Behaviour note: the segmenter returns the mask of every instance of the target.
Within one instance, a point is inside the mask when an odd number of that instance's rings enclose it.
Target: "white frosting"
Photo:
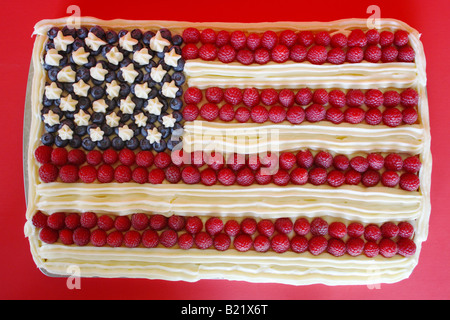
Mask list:
[[[119,38],[119,46],[120,44],[121,48],[127,51],[133,51],[133,46],[137,44],[138,42],[139,41],[133,38],[132,39],[131,32],[127,32],[126,34]]]
[[[57,76],[57,80],[60,82],[67,82],[65,83],[75,82],[76,74],[77,73],[73,70],[72,70],[71,66],[66,66],[58,72]]]
[[[162,135],[155,126],[153,129],[147,129],[147,135],[146,139],[151,143],[159,143],[161,139]]]
[[[132,100],[130,95],[128,95],[125,99],[121,99],[120,102],[120,110],[125,114],[133,114],[134,109],[136,105],[135,104]]]
[[[65,97],[62,97],[60,100],[60,106],[59,106],[62,111],[69,111],[71,112],[76,110],[76,106],[78,102],[77,100],[73,99],[71,95],[70,94]]]
[[[159,101],[158,97],[154,97],[156,98],[150,99],[149,98],[148,103],[146,107],[145,106],[145,110],[149,112],[150,114],[159,115],[161,114],[161,110],[163,106],[163,104]]]
[[[114,80],[110,83],[107,83],[106,86],[106,92],[109,98],[115,98],[119,96],[120,88],[120,86],[116,80]]]
[[[134,88],[135,94],[136,97],[144,99],[148,99],[148,94],[149,94],[151,90],[152,89],[148,87],[148,83],[146,82],[142,84],[136,84]]]
[[[98,62],[95,66],[90,68],[90,73],[91,77],[99,81],[104,81],[105,79],[105,77],[108,72],[108,70],[104,68],[103,67],[102,63]]]
[[[106,57],[108,61],[112,64],[117,65],[123,60],[123,53],[118,50],[117,47],[113,47],[106,53]]]
[[[85,51],[84,47],[81,47],[76,50],[77,51],[72,52],[72,58],[74,62],[78,65],[84,65],[88,63],[88,58],[90,54],[90,53]]]
[[[114,112],[111,113],[105,116],[106,124],[112,128],[117,127],[119,125],[120,117]]]
[[[57,50],[52,48],[48,50],[45,56],[45,62],[47,65],[54,66],[59,66],[60,62],[60,61],[63,57],[63,56],[59,54]]]
[[[163,69],[162,65],[159,65],[156,67],[151,68],[151,72],[150,75],[152,79],[156,82],[161,82],[163,78],[167,72],[167,71]]]
[[[162,37],[160,31],[158,31],[155,36],[150,39],[150,48],[154,51],[159,52],[163,52],[165,47],[169,46],[170,44],[170,42],[166,39]]]
[[[174,127],[175,123],[176,123],[176,119],[174,118],[172,114],[168,114],[168,115],[162,117],[163,122],[163,126],[167,128]]]
[[[66,36],[63,35],[62,31],[58,31],[57,35],[56,36],[53,40],[55,48],[58,51],[65,51],[67,50],[67,46],[73,43],[74,42],[74,38],[71,36],[70,35]]]
[[[134,69],[134,66],[131,62],[129,65],[120,69],[122,72],[122,76],[124,80],[130,84],[132,84],[137,76],[138,76],[138,72]]]
[[[106,43],[106,42],[97,37],[94,33],[90,32],[89,32],[87,37],[84,40],[86,44],[91,50],[96,51],[102,46],[107,44]]]
[[[133,130],[128,127],[128,125],[124,125],[124,126],[119,128],[118,131],[118,136],[124,141],[129,141],[134,135]]]
[[[89,84],[85,83],[81,78],[78,82],[73,84],[74,93],[78,96],[87,97],[90,88]]]
[[[47,113],[43,115],[44,119],[44,123],[45,123],[50,126],[52,126],[60,123],[60,119],[58,114],[55,113],[51,110],[49,110],[48,113]]]
[[[165,53],[164,58],[164,62],[168,65],[173,67],[177,67],[178,63],[178,61],[181,57],[181,55],[178,55],[175,50],[175,48],[172,48],[169,52]]]
[[[161,92],[162,90],[162,95],[169,98],[175,98],[177,93],[179,89],[176,85],[174,80],[170,81],[172,82],[165,82],[162,87]]]
[[[95,112],[104,113],[105,113],[108,106],[105,100],[104,99],[100,99],[93,102],[92,107]]]
[[[48,99],[52,100],[59,99],[62,93],[62,89],[59,88],[55,82],[50,83],[52,84],[46,86],[45,89],[45,95],[47,98]]]
[[[141,65],[145,65],[149,64],[150,60],[151,60],[152,56],[149,52],[147,48],[143,48],[138,51],[134,52],[133,56],[133,60]]]
[[[103,139],[104,133],[99,126],[95,128],[90,128],[89,133],[90,137],[93,142],[101,141]]]
[[[73,137],[73,132],[71,128],[66,124],[64,124],[58,131],[58,133],[59,137],[63,140],[71,140]]]
[[[85,126],[89,125],[90,114],[86,113],[81,109],[80,108],[79,112],[74,115],[74,121],[77,126]]]
[[[144,113],[140,113],[136,115],[135,116],[135,124],[139,127],[145,127],[145,126],[147,123],[148,118]]]

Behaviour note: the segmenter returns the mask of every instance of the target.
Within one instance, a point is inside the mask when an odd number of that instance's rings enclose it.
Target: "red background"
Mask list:
[[[147,1],[136,5],[122,1],[115,3],[111,1],[22,1],[3,1],[0,12],[1,38],[0,60],[1,68],[0,87],[2,100],[0,169],[1,229],[0,298],[5,299],[284,299],[450,299],[450,244],[448,235],[450,222],[450,216],[447,202],[450,189],[448,134],[450,111],[448,105],[448,86],[450,82],[447,41],[450,23],[450,4],[449,0],[429,1],[410,0],[368,1],[263,1],[228,0],[223,2],[209,1]],[[42,19],[66,17],[66,8],[73,4],[79,5],[82,15],[108,19],[118,18],[164,20],[251,22],[276,21],[326,21],[345,18],[365,18],[369,16],[366,12],[367,6],[375,4],[381,7],[381,17],[403,20],[421,32],[427,58],[428,86],[431,120],[433,162],[432,207],[429,238],[424,244],[419,264],[409,279],[393,284],[382,284],[380,289],[371,289],[366,286],[343,286],[331,287],[316,285],[299,287],[271,284],[252,284],[219,280],[207,280],[194,283],[123,279],[81,279],[81,290],[68,290],[65,279],[45,277],[35,266],[30,255],[28,242],[23,235],[25,205],[22,163],[22,143],[23,113],[29,64],[34,40],[31,36],[34,24]]]

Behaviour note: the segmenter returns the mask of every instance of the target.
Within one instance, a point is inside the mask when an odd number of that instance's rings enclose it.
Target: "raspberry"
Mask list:
[[[314,164],[319,167],[322,168],[326,168],[324,169],[331,167],[331,166],[333,162],[333,158],[331,154],[325,151],[320,151],[315,155],[314,160]]]
[[[324,107],[322,105],[318,104],[312,104],[306,108],[305,113],[306,120],[310,122],[318,122],[324,120],[326,116],[326,111]]]
[[[187,43],[184,47],[183,45],[181,56],[182,54],[183,59],[186,60],[197,59],[199,54],[199,50],[197,46],[195,44],[191,43]]]
[[[253,51],[260,47],[261,41],[260,36],[256,33],[250,33],[247,37],[246,44],[249,49]]]
[[[203,97],[203,95],[200,89],[196,87],[188,87],[184,93],[183,97],[186,104],[199,104]]]
[[[143,230],[147,228],[149,224],[149,219],[146,214],[142,213],[136,213],[131,215],[131,225],[134,229],[139,231]]]
[[[416,250],[416,247],[415,242],[409,239],[402,238],[397,241],[398,253],[398,254],[403,256],[405,257],[409,257],[415,254]]]
[[[324,89],[318,89],[314,91],[312,99],[313,103],[318,104],[324,105],[328,103],[329,98],[328,96],[328,92]]]
[[[375,45],[379,43],[380,37],[380,36],[379,32],[375,29],[371,29],[366,32],[367,44],[371,45]]]
[[[245,218],[241,223],[241,230],[244,234],[251,235],[255,233],[257,229],[257,223],[255,219],[253,218]]]
[[[65,213],[61,212],[55,212],[48,216],[47,221],[47,226],[54,230],[60,230],[64,228],[65,226]]]
[[[290,247],[290,241],[287,235],[285,234],[279,233],[281,234],[276,234],[271,240],[271,244],[272,250],[273,250],[277,253],[282,253],[287,251]]]
[[[178,235],[174,230],[170,229],[166,229],[161,233],[159,237],[159,241],[163,246],[168,248],[172,247],[177,243],[178,239]]]
[[[203,44],[199,49],[198,54],[199,58],[206,61],[212,61],[216,59],[218,52],[218,50],[216,46],[212,44],[208,43],[207,44]]]
[[[201,172],[201,181],[204,185],[209,186],[214,185],[217,181],[216,171],[210,168],[207,168]]]
[[[323,46],[325,46],[325,47],[329,45],[331,41],[331,37],[327,31],[320,31],[316,33],[314,39],[315,44]]]
[[[101,152],[97,150],[91,150],[93,151],[89,151],[86,156],[86,162],[90,165],[95,166],[99,165],[102,161],[103,160],[103,156]]]
[[[230,34],[229,32],[225,30],[222,30],[218,32],[216,36],[216,44],[218,47],[222,47],[228,44],[230,39]]]
[[[128,231],[131,227],[131,222],[128,216],[117,216],[114,221],[114,227],[117,231],[124,232]]]
[[[372,125],[377,125],[381,123],[382,119],[382,112],[378,109],[369,109],[365,114],[365,120],[367,124]]]
[[[397,254],[398,248],[397,249],[397,244],[392,240],[387,238],[383,238],[380,242],[379,245],[380,253],[383,257],[388,258],[390,258]]]
[[[276,106],[272,106],[269,111],[269,120],[274,123],[279,123],[283,122],[286,118],[287,114],[286,109],[281,106],[275,105]]]
[[[264,235],[257,235],[254,240],[253,242],[253,246],[256,252],[265,252],[269,250],[270,248],[270,241],[268,237]]]
[[[301,31],[298,35],[298,40],[299,44],[304,45],[302,46],[309,47],[314,41],[314,34],[310,31]]]
[[[382,114],[382,120],[384,124],[390,127],[395,127],[401,124],[403,119],[403,117],[402,112],[395,108],[389,108],[391,109],[386,109]]]
[[[364,230],[364,237],[366,240],[367,241],[379,241],[377,240],[381,239],[381,231],[379,227],[373,224],[369,224],[371,225],[367,225]]]
[[[417,122],[418,118],[418,114],[415,108],[413,107],[406,107],[402,112],[402,119],[403,123],[408,124],[413,124]]]
[[[403,190],[410,191],[416,191],[419,189],[420,185],[420,181],[418,176],[412,173],[403,173],[400,177],[399,185]]]
[[[347,232],[348,236],[356,238],[361,237],[364,233],[364,227],[361,223],[355,222],[351,223],[350,223],[347,228]]]
[[[360,63],[364,58],[364,52],[362,48],[358,47],[351,47],[347,52],[346,59],[348,62],[353,63]]]
[[[306,252],[306,251],[308,248],[308,240],[303,236],[299,235],[295,235],[291,240],[291,250],[297,253],[301,253]]]
[[[382,224],[380,228],[381,230],[382,237],[389,238],[394,238],[398,235],[399,231],[399,227],[395,224],[391,222],[386,222]]]
[[[43,242],[49,244],[55,243],[58,239],[59,234],[57,230],[52,229],[48,227],[43,227],[39,232],[39,239]]]
[[[193,245],[194,244],[194,240],[193,236],[189,233],[182,233],[178,238],[178,244],[180,248],[186,250],[190,249]]]
[[[258,155],[254,154],[250,154],[252,155],[249,155],[246,162],[248,167],[253,170],[255,171],[259,169],[261,167],[261,163]]]
[[[200,41],[204,44],[208,43],[210,44],[214,44],[216,41],[216,35],[215,31],[210,28],[206,28],[208,29],[204,29],[200,34]]]
[[[286,47],[290,48],[295,45],[295,44],[297,41],[297,34],[292,30],[285,30],[281,32],[279,36],[279,40],[280,44],[285,45]]]
[[[351,256],[353,257],[361,255],[364,249],[364,240],[363,240],[360,238],[350,238],[347,242],[346,244],[347,248],[347,253]]]
[[[279,218],[275,220],[275,225],[274,223],[275,230],[279,232],[279,233],[286,234],[290,233],[293,229],[293,223],[291,219],[287,218]]]
[[[379,42],[382,47],[390,46],[392,45],[394,41],[394,37],[395,37],[393,33],[389,31],[383,31],[380,33],[380,37]]]
[[[86,160],[86,154],[81,150],[77,149],[73,149],[69,151],[67,156],[67,160],[69,164],[78,165],[78,166],[83,164]]]
[[[234,240],[233,244],[236,250],[243,252],[250,250],[253,244],[252,242],[252,238],[247,234],[240,234],[235,237]]]
[[[267,121],[269,117],[269,113],[265,107],[260,105],[256,106],[251,109],[251,118],[253,122],[258,123],[263,123]]]
[[[290,53],[289,57],[292,61],[297,62],[304,62],[307,56],[307,50],[304,46],[300,45],[295,45],[290,48]]]
[[[237,173],[236,177],[236,181],[239,185],[244,186],[249,186],[254,183],[255,179],[254,175],[252,170],[247,167],[240,169]]]
[[[138,166],[146,167],[147,168],[153,165],[154,159],[153,153],[151,151],[147,151],[141,150],[143,151],[140,151],[136,154],[135,161]]]
[[[344,171],[348,169],[350,163],[348,157],[344,155],[336,155],[333,159],[333,165],[336,169]]]
[[[382,51],[379,47],[375,45],[370,45],[372,46],[368,46],[364,51],[364,59],[369,62],[374,63],[376,63],[380,61],[382,55]]]
[[[348,41],[347,36],[346,36],[342,33],[335,33],[331,38],[330,43],[333,48],[342,48],[346,46]]]
[[[266,49],[268,50],[272,50],[274,48],[278,41],[278,37],[276,33],[273,31],[269,30],[264,32],[261,38],[261,46]]]
[[[255,175],[255,181],[260,185],[266,185],[272,182],[272,175],[268,174],[263,174],[262,169],[258,169]]]
[[[236,176],[234,172],[229,168],[222,168],[218,173],[217,178],[220,183],[226,186],[233,185],[236,180]]]
[[[416,90],[409,88],[401,92],[400,97],[400,102],[402,106],[407,107],[413,107],[418,105],[419,96]]]
[[[401,222],[398,224],[399,230],[399,231],[398,235],[402,238],[411,238],[414,233],[414,227],[408,222]]]
[[[217,105],[212,103],[205,103],[200,109],[200,114],[204,120],[209,121],[213,121],[218,117],[219,113],[219,109]]]
[[[329,240],[327,246],[327,252],[336,257],[338,257],[343,256],[346,252],[347,251],[346,244],[340,239],[332,238],[330,239]]]
[[[95,213],[91,212],[85,212],[81,214],[80,223],[81,227],[83,227],[89,229],[93,228],[97,225],[97,221],[98,219]]]
[[[208,219],[205,224],[205,228],[206,232],[213,236],[219,233],[223,230],[224,225],[222,220],[220,218],[214,217],[212,217]]]
[[[59,171],[59,178],[60,178],[62,182],[69,183],[73,183],[77,181],[78,179],[78,168],[74,165],[69,164],[61,167]]]
[[[286,114],[286,118],[290,123],[295,124],[299,124],[303,122],[305,118],[305,112],[303,108],[299,106],[293,106],[289,108]]]
[[[158,168],[150,170],[148,178],[148,182],[152,184],[160,184],[164,181],[165,175],[164,171],[161,169]]]
[[[337,65],[344,63],[346,59],[346,53],[340,48],[334,48],[328,51],[327,60],[329,63]]]
[[[382,155],[375,153],[372,153],[368,154],[366,159],[367,159],[370,168],[376,170],[380,170],[384,165],[384,161],[385,161]]]
[[[264,105],[271,106],[275,104],[278,100],[278,92],[274,89],[263,89],[261,92],[260,97],[261,101]]]
[[[287,46],[281,44],[277,44],[272,50],[271,55],[272,60],[277,63],[281,63],[286,62],[289,58],[290,52]]]
[[[394,45],[401,47],[407,45],[409,40],[409,34],[407,31],[403,30],[397,30],[394,34]]]
[[[369,163],[367,159],[365,157],[361,156],[354,156],[350,161],[350,166],[356,171],[361,173],[366,171],[369,167]]]
[[[97,229],[93,231],[90,236],[90,241],[92,244],[93,245],[97,247],[103,247],[107,242],[107,235],[105,231],[100,229]]]
[[[268,63],[270,60],[270,53],[267,49],[263,48],[260,48],[256,50],[254,54],[254,61],[259,64],[262,65]]]
[[[236,58],[236,52],[234,48],[232,46],[228,45],[224,45],[224,46],[220,48],[217,54],[218,60],[224,63],[229,63],[233,62]]]
[[[373,241],[369,241],[365,243],[364,248],[364,253],[367,257],[371,258],[377,256],[379,253],[379,247],[377,243]]]
[[[113,219],[108,215],[100,215],[102,216],[98,217],[97,224],[98,228],[99,228],[102,230],[107,231],[111,230],[114,226],[115,223]]]
[[[348,37],[348,43],[347,43],[349,47],[363,47],[367,45],[367,39],[365,33],[360,29],[355,29],[354,31],[353,29]]]
[[[207,249],[213,245],[213,240],[209,234],[205,232],[202,231],[194,235],[194,242],[198,248],[203,250],[206,249]]]
[[[372,187],[377,185],[381,179],[379,171],[369,170],[365,172],[364,172],[361,180],[364,186],[368,187]]]
[[[250,110],[246,107],[242,106],[237,109],[235,113],[235,118],[238,122],[243,123],[247,122],[250,118],[251,114]]]
[[[44,163],[39,169],[39,176],[42,182],[47,183],[56,181],[58,177],[58,168],[54,165],[50,163]]]
[[[328,242],[325,237],[321,236],[314,236],[309,240],[308,244],[308,248],[310,253],[315,256],[319,255],[325,251],[327,247]]]
[[[315,45],[310,48],[307,53],[307,59],[310,63],[318,65],[320,65],[326,62],[327,58],[327,49],[323,46]]]
[[[394,171],[384,171],[381,176],[381,181],[384,186],[389,187],[394,187],[399,184],[400,179],[399,175]]]
[[[310,225],[307,219],[303,218],[298,218],[295,222],[293,228],[294,231],[297,235],[304,236],[308,234],[310,230]]]
[[[52,150],[51,155],[51,163],[55,165],[56,166],[62,166],[66,164],[68,160],[68,151],[64,148],[56,148]]]
[[[391,90],[384,92],[384,98],[383,105],[388,108],[395,107],[400,104],[401,98],[400,94],[397,91]]]
[[[195,28],[191,27],[184,29],[182,34],[183,40],[186,43],[196,43],[200,41],[200,37],[201,35],[199,30]]]
[[[159,154],[158,152],[154,158],[154,164],[157,168],[164,169],[168,167],[171,163],[171,158],[169,154],[164,152],[160,152]]]
[[[284,152],[280,155],[279,160],[280,168],[287,170],[289,170],[293,168],[293,167],[296,163],[296,156],[291,152]]]
[[[382,48],[381,61],[384,63],[395,62],[398,56],[398,51],[395,47],[391,46],[387,47]]]
[[[193,216],[194,217],[189,217],[186,219],[185,228],[186,231],[192,234],[195,234],[201,231],[203,227],[203,223],[201,219],[199,217]]]
[[[116,163],[118,159],[118,153],[113,149],[108,149],[104,151],[102,156],[103,158],[103,162],[106,164],[111,165]]]
[[[118,156],[120,163],[126,166],[130,166],[134,164],[135,163],[135,159],[136,157],[133,151],[129,149],[123,149],[119,152]]]
[[[346,184],[352,185],[356,185],[360,183],[361,182],[362,174],[353,169],[351,169],[345,173]]]
[[[232,170],[237,171],[245,167],[245,156],[240,154],[235,153],[233,154],[232,154],[228,157],[227,162],[228,165]]]
[[[420,160],[418,156],[409,156],[411,157],[407,157],[403,162],[403,168],[406,172],[411,173],[418,173],[422,165]]]
[[[231,47],[232,45],[234,49],[239,50],[244,49],[246,45],[246,36],[244,32],[239,30],[237,30],[232,32],[230,37],[230,41]]]
[[[223,99],[223,92],[221,88],[217,87],[208,87],[205,92],[205,96],[208,101],[208,102],[216,104],[220,103]]]
[[[198,107],[197,106],[192,104],[187,104],[183,109],[182,113],[184,120],[188,121],[192,121],[196,120],[200,112]]]
[[[365,92],[365,103],[368,107],[372,108],[376,108],[380,107],[383,103],[384,97],[383,98],[383,93],[379,90],[375,89],[371,89]]]
[[[220,251],[223,251],[228,250],[231,244],[231,240],[229,236],[228,235],[224,233],[220,233],[215,236],[213,240],[213,244],[214,248]]]
[[[88,244],[90,240],[90,230],[86,228],[82,227],[77,227],[73,232],[73,243],[79,246],[84,246]]]
[[[182,216],[177,215],[173,215],[168,218],[168,227],[175,231],[179,231],[183,229],[185,225],[185,218]]]
[[[346,101],[348,106],[351,107],[359,107],[363,105],[365,101],[365,95],[361,90],[357,89],[352,89],[348,91],[346,95]]]
[[[141,235],[138,231],[132,230],[125,232],[123,242],[126,247],[130,248],[134,248],[138,246],[141,242]]]
[[[271,237],[273,234],[275,230],[275,227],[271,220],[267,219],[261,219],[257,224],[257,229],[260,234],[265,236],[267,237]]]
[[[51,161],[51,155],[53,150],[52,147],[43,145],[36,148],[36,149],[34,153],[35,158],[38,163],[43,164],[50,163]]]
[[[365,118],[365,114],[364,110],[358,107],[351,107],[347,109],[346,109],[344,113],[344,118],[347,123],[353,124],[357,124],[362,122]]]
[[[242,64],[245,65],[249,65],[253,63],[254,61],[254,56],[253,52],[247,49],[242,49],[238,51],[236,55],[236,60]]]
[[[209,154],[206,154],[205,157],[205,162],[208,166],[214,170],[218,170],[222,168],[224,165],[224,159],[223,155],[219,152],[214,151]]]
[[[307,169],[311,167],[314,161],[314,158],[312,154],[309,150],[305,150],[305,151],[300,150],[297,154],[296,156],[297,160],[297,164],[299,167]]]
[[[142,233],[141,240],[142,245],[147,248],[152,248],[157,246],[159,242],[159,237],[157,232],[153,230],[149,229],[147,229]]]
[[[222,105],[219,111],[219,119],[223,121],[228,122],[233,120],[235,115],[234,108],[232,105],[228,104],[223,104],[225,105]]]
[[[137,168],[133,169],[132,174],[131,176],[133,181],[140,184],[144,184],[144,183],[148,182],[148,172],[146,168],[142,167],[135,167]]]
[[[310,230],[313,236],[323,236],[327,234],[328,233],[328,229],[329,227],[327,222],[321,218],[319,217],[313,219],[310,225]]]
[[[224,228],[224,232],[231,237],[233,237],[240,233],[240,224],[235,220],[229,220],[225,223]]]
[[[293,91],[288,89],[283,89],[279,92],[278,97],[279,103],[283,106],[287,108],[291,107],[294,103],[295,96]]]
[[[332,108],[327,109],[326,114],[326,120],[327,120],[335,124],[338,124],[343,122],[345,117],[344,114],[339,108],[335,107],[330,107]]]
[[[327,176],[327,181],[330,186],[334,187],[338,187],[344,184],[345,182],[345,175],[341,171],[335,170],[333,170],[329,172]]]
[[[385,166],[387,170],[399,171],[400,170],[403,168],[403,162],[402,158],[399,154],[393,153],[389,154],[385,157]]]
[[[311,90],[308,88],[301,88],[297,93],[295,97],[295,102],[300,105],[304,106],[310,104],[312,101],[313,94]]]
[[[111,247],[119,247],[122,245],[123,241],[123,236],[122,232],[118,231],[114,231],[110,233],[109,233],[106,240],[107,244]]]
[[[38,211],[33,215],[32,220],[32,224],[37,228],[44,228],[46,225],[47,227],[47,219],[48,219],[47,215],[46,215],[40,211]]]
[[[67,228],[66,228],[59,231],[58,234],[59,239],[63,244],[68,245],[74,244],[73,237],[73,231]],[[92,239],[92,236],[91,237]]]
[[[119,183],[123,183],[130,182],[132,179],[132,173],[131,169],[127,166],[123,165],[120,165],[116,167],[114,171],[114,179]]]
[[[233,87],[231,88],[227,88],[224,93],[224,98],[226,102],[234,106],[242,102],[243,98],[243,93],[239,88]]]

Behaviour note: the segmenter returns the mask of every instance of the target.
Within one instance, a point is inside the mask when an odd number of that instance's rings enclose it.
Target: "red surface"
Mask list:
[[[81,15],[108,19],[118,18],[137,19],[250,22],[289,20],[294,21],[325,21],[354,17],[365,18],[369,16],[365,11],[372,1],[304,1],[260,2],[228,0],[216,7],[214,1],[147,1],[130,7],[123,1],[112,7],[110,1],[10,1],[0,9],[1,50],[0,85],[2,95],[2,129],[1,142],[2,154],[0,158],[1,178],[0,244],[1,248],[0,281],[0,299],[284,299],[450,299],[450,257],[448,197],[450,192],[450,180],[449,167],[450,151],[448,144],[450,108],[446,105],[450,75],[446,44],[450,25],[450,2],[446,0],[432,1],[375,1],[381,9],[381,17],[403,20],[421,32],[427,58],[428,87],[432,130],[433,173],[432,196],[432,211],[428,241],[424,243],[419,264],[409,279],[395,284],[382,284],[379,289],[371,289],[366,286],[345,286],[329,287],[318,285],[299,287],[271,284],[250,284],[243,282],[217,281],[200,281],[196,283],[117,279],[81,279],[81,290],[68,290],[65,279],[45,277],[35,266],[30,255],[28,242],[23,235],[25,205],[22,164],[22,146],[23,110],[26,92],[26,85],[33,42],[31,35],[35,23],[42,19],[65,17],[68,5],[77,4],[81,9]]]

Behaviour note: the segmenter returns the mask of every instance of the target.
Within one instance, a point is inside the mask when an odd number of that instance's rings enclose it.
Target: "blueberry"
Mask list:
[[[139,147],[139,140],[135,137],[132,138],[125,143],[127,148],[131,150],[134,150]]]
[[[44,125],[46,132],[50,133],[54,133],[58,131],[59,127],[59,125],[57,124],[51,126],[47,124]]]
[[[167,143],[167,148],[171,151],[173,150],[175,146],[176,146],[180,143],[182,142],[179,140],[175,140],[169,139]]]
[[[113,138],[111,143],[112,147],[116,150],[120,150],[124,148],[125,144],[121,138],[117,136]]]
[[[108,30],[106,33],[105,38],[106,36],[106,42],[110,44],[113,44],[119,41],[119,38],[116,32],[112,30]]]
[[[172,38],[172,42],[174,46],[181,46],[183,42],[183,40],[182,36],[178,35],[174,35]]]
[[[111,140],[106,136],[104,136],[103,139],[97,142],[97,147],[102,150],[106,150],[106,149],[110,148],[111,144]]]
[[[182,116],[181,112],[177,111],[173,111],[172,114],[172,116],[177,120],[175,121],[179,122],[183,120],[183,116]]]
[[[81,137],[78,135],[73,135],[73,138],[71,139],[69,143],[70,147],[71,147],[75,149],[79,148],[81,146],[82,142]]]
[[[74,97],[74,96],[73,92],[74,94],[73,84],[71,83],[64,83],[63,86],[64,90],[73,95],[71,96]]]
[[[76,39],[72,44],[73,51],[77,51],[78,49],[82,47],[85,48],[85,46],[84,41],[80,39]]]
[[[168,73],[166,73],[162,79],[160,83],[162,85],[166,82],[170,83],[172,80],[172,78],[170,74]]]
[[[150,73],[152,68],[157,67],[158,64],[153,60],[151,60],[150,59],[149,64],[145,65],[145,67],[144,67],[146,72],[149,73]]]
[[[49,51],[50,49],[54,49],[55,47],[53,42],[51,41],[53,40],[50,40],[46,42],[45,47],[45,51]]]
[[[86,97],[79,97],[77,106],[79,109],[86,110],[91,107],[91,100]]]
[[[96,58],[93,56],[91,55],[87,57],[88,61],[84,66],[84,67],[89,69],[95,66],[97,62]]]
[[[76,126],[74,132],[77,135],[81,137],[87,134],[87,126]]]
[[[150,44],[150,40],[155,36],[155,33],[152,31],[148,31],[144,33],[142,37],[142,40],[144,44],[148,45]]]
[[[170,31],[166,28],[162,28],[159,30],[162,38],[166,39],[170,42],[172,42],[172,35]]]
[[[43,97],[43,101],[42,102],[44,106],[45,107],[49,107],[53,105],[53,100],[49,99],[44,95]]]
[[[143,35],[141,30],[139,29],[135,29],[131,31],[131,37],[137,40],[140,40],[141,39]]]
[[[84,67],[80,67],[76,72],[76,82],[80,81],[78,80],[83,80],[86,84],[90,79],[90,70],[86,67],[82,66]]]
[[[69,140],[62,140],[59,135],[57,135],[54,142],[57,147],[64,147],[68,145],[69,144]]]
[[[73,120],[69,119],[65,119],[61,121],[59,125],[59,129],[60,129],[65,125],[66,125],[72,130],[74,130],[75,126],[75,122],[74,124]]]
[[[47,33],[48,38],[52,40],[55,38],[60,30],[58,27],[53,27],[49,29]]]
[[[76,29],[72,27],[72,28],[67,27],[69,26],[64,26],[61,31],[62,31],[63,35],[66,36],[71,36],[75,39],[77,36],[77,31]]]
[[[47,73],[49,78],[52,82],[56,82],[57,80],[57,75],[60,70],[61,69],[57,67],[53,67],[49,69]]]
[[[105,89],[103,87],[96,85],[97,86],[92,86],[90,92],[91,95],[94,100],[98,100],[104,97],[105,93]]]
[[[64,115],[63,111],[61,111],[59,107],[55,106],[51,108],[52,112],[59,115],[59,118],[62,119]]]
[[[105,123],[101,126],[102,131],[103,131],[105,136],[109,136],[113,134],[114,133],[114,129]]]
[[[184,74],[181,72],[174,72],[172,75],[172,80],[174,80],[176,85],[179,86],[183,85],[184,84],[186,79],[185,78]]]
[[[77,34],[78,38],[83,39],[85,39],[88,35],[89,31],[86,27],[82,27],[78,29],[77,30]]]
[[[139,143],[142,150],[150,150],[152,149],[152,145],[146,138],[142,138],[144,139],[141,139]]]
[[[145,99],[139,98],[134,96],[131,98],[132,100],[135,104],[135,110],[141,110],[143,108],[144,102],[148,101]]]
[[[183,88],[181,87],[179,87],[179,89],[176,94],[176,97],[181,97],[183,94]]]
[[[166,139],[171,133],[171,132],[170,128],[167,128],[163,126],[159,126],[158,129],[158,130],[161,134],[162,135],[162,139]]]
[[[89,136],[84,138],[83,137],[81,145],[85,150],[90,151],[94,149],[96,145],[96,142],[92,141],[90,137]]]
[[[177,111],[181,110],[182,106],[183,108],[183,103],[182,99],[178,98],[175,98],[170,101],[169,105],[172,110]]]
[[[140,132],[142,136],[147,137],[148,133],[147,134],[147,130],[151,130],[155,127],[153,123],[147,123],[146,126],[140,128]]]
[[[120,30],[118,34],[119,39],[120,38],[124,36],[128,33],[128,30]]]
[[[99,125],[99,126],[103,124],[105,120],[105,115],[103,113],[99,112],[94,112],[91,118],[91,121],[95,124]]]
[[[90,33],[91,32],[99,38],[103,40],[105,40],[106,36],[105,32],[102,27],[98,26],[94,26],[90,29]]]
[[[167,149],[167,144],[165,140],[162,140],[158,143],[153,143],[153,149],[157,152],[161,152],[165,151],[166,147]]]
[[[44,133],[41,138],[41,142],[45,145],[48,146],[52,146],[54,143],[54,136],[50,133]]]
[[[61,67],[64,67],[68,65],[69,63],[69,59],[66,54],[65,56],[63,56],[59,63],[60,68]]]
[[[65,111],[64,114],[65,118],[72,120],[75,118],[75,114],[79,112],[79,108],[77,108],[73,111]]]
[[[177,66],[173,68],[175,72],[176,71],[183,71],[185,66],[185,60],[183,58],[179,58],[177,62]]]
[[[126,83],[120,83],[119,97],[123,98],[127,97],[130,94],[131,90],[130,86]]]

